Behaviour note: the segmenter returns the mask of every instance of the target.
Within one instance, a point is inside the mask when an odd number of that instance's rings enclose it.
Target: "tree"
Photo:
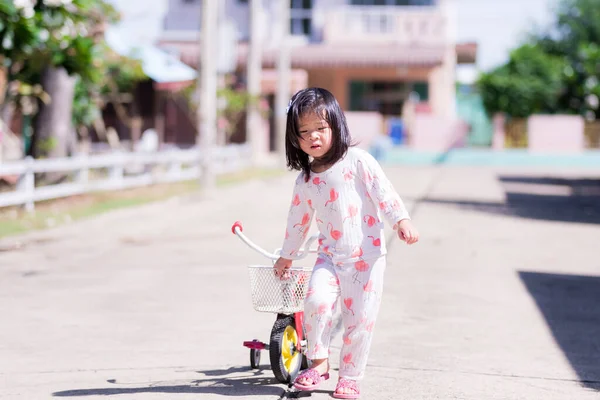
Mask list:
[[[600,118],[599,106],[600,90],[600,46],[600,7],[597,0],[564,0],[558,5],[556,22],[549,29],[544,32],[532,35],[532,39],[548,54],[564,58],[567,65],[564,76],[566,90],[561,95],[558,100],[559,108],[564,111],[580,114],[591,120]]]
[[[33,154],[38,157],[65,156],[71,151],[75,141],[73,123],[87,123],[93,116],[97,98],[103,87],[108,86],[110,63],[102,60],[115,60],[107,47],[103,46],[102,35],[105,23],[116,21],[118,16],[115,10],[103,0],[0,0],[0,58],[6,70],[8,83],[4,91],[4,118],[12,105],[21,106],[22,94],[37,95],[41,100],[35,122],[35,136]],[[77,92],[79,102],[72,105]]]
[[[491,114],[502,112],[517,118],[523,118],[535,113],[555,113],[558,109],[558,98],[565,89],[563,79],[563,71],[566,66],[562,58],[548,55],[537,45],[524,45],[511,52],[508,63],[488,73],[481,75],[478,82],[485,108]]]
[[[532,32],[527,43],[513,51],[507,64],[481,76],[477,84],[484,99],[484,105],[490,114],[502,112],[514,117],[526,117],[535,113],[563,113],[583,115],[588,121],[600,118],[599,106],[600,92],[600,46],[600,8],[597,0],[563,0],[556,10],[556,21],[548,28],[539,32]]]

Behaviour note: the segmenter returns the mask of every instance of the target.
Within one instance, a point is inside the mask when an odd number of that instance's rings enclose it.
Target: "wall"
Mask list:
[[[385,134],[385,121],[382,115],[376,112],[346,112],[346,118],[351,135],[354,141],[358,143],[357,147],[367,150],[369,149],[374,139],[378,136]]]
[[[561,115],[534,115],[529,118],[527,123],[528,137],[528,148],[530,152],[574,153],[580,152],[585,148],[584,125],[584,120],[581,116]]]

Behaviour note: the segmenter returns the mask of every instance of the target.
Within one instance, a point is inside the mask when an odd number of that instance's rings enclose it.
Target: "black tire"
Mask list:
[[[251,349],[250,352],[250,365],[252,369],[260,369],[260,364],[261,350],[255,349]]]
[[[304,370],[310,368],[310,363],[304,352],[303,351],[302,357],[301,370]],[[303,337],[305,341],[307,340],[306,337],[306,331],[304,326],[302,326],[303,333]]]
[[[301,370],[304,370],[310,368],[310,365],[308,360],[305,354],[302,354],[302,357]]]
[[[294,317],[280,314],[274,324],[271,332],[270,341],[269,352],[271,367],[276,379],[281,383],[288,384],[293,382],[301,368],[302,360],[302,355],[300,352],[300,344],[297,339]],[[290,337],[295,337],[295,342]]]

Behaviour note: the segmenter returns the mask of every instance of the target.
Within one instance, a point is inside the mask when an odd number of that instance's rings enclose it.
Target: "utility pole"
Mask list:
[[[262,68],[262,40],[261,29],[265,26],[261,24],[262,0],[249,0],[250,14],[250,29],[249,48],[247,62],[247,91],[252,101],[248,105],[246,119],[246,141],[250,144],[253,165],[258,162],[262,144],[261,137],[261,122],[259,110],[259,104],[261,92]]]
[[[199,97],[198,120],[199,144],[201,172],[200,181],[202,188],[205,192],[211,192],[216,187],[216,182],[213,159],[213,154],[216,142],[217,90],[217,57],[215,45],[218,41],[217,34],[218,4],[213,0],[202,0],[202,8],[200,46],[200,56],[198,80]]]
[[[278,0],[277,20],[280,28],[279,36],[281,39],[277,63],[277,87],[275,103],[276,129],[276,151],[279,159],[285,163],[285,132],[287,115],[285,111],[290,99],[291,53],[290,42],[290,0]]]

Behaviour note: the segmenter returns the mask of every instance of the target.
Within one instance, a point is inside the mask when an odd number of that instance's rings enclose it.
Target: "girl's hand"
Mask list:
[[[281,257],[275,262],[274,266],[275,274],[278,278],[284,279],[286,274],[286,270],[290,268],[292,265],[292,260],[286,259]]]
[[[397,225],[397,229],[398,237],[403,241],[410,245],[418,242],[419,238],[419,233],[413,225],[411,221],[406,219],[400,221]]]

